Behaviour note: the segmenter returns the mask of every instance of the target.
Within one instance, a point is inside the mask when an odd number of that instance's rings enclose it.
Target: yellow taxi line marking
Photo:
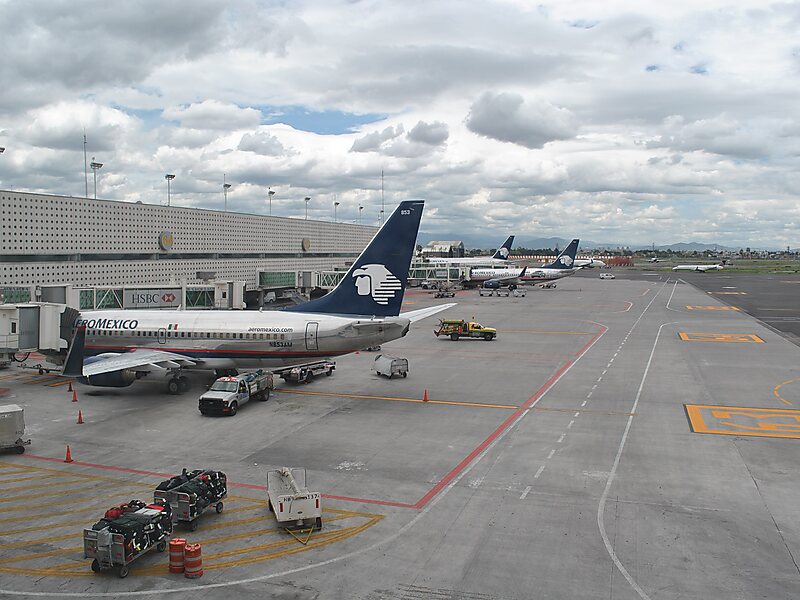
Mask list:
[[[57,490],[59,491],[54,491],[36,494],[26,494],[15,496],[10,496],[0,495],[0,501],[6,502],[11,501],[23,501],[33,499],[65,495],[63,490]],[[34,505],[26,505],[30,507]],[[12,510],[20,510],[16,508]],[[9,509],[1,509],[4,511]],[[90,491],[84,489],[83,491]],[[126,492],[129,494],[133,492]],[[23,506],[19,508],[26,508]],[[97,490],[102,491],[106,490]]]
[[[23,486],[13,486],[5,488],[4,491],[10,492],[14,492],[44,488],[52,488],[54,483],[41,483],[39,484],[35,484]],[[86,482],[77,479],[70,481],[62,481],[58,482],[58,486],[65,485],[82,484]],[[0,500],[5,500],[4,496],[0,493]],[[41,479],[45,477],[54,477],[52,476],[41,476],[36,479]],[[8,481],[0,481],[0,483],[8,483]],[[25,496],[28,497],[37,497],[35,496]]]
[[[390,397],[366,395],[358,395],[297,390],[285,388],[278,388],[273,391],[303,395],[315,395],[319,396],[361,399],[368,399],[392,401],[448,405],[453,405],[484,408],[494,408],[510,410],[515,410],[519,406],[496,404],[474,403],[453,401],[435,400],[429,400],[426,402],[422,399],[416,398],[394,397]]]
[[[45,384],[49,387],[55,387],[59,386],[66,385],[73,381],[73,380],[69,378],[68,378],[63,379],[63,380],[53,383]]]
[[[764,344],[764,340],[755,334],[718,333],[708,332],[679,332],[679,338],[684,341],[697,342],[735,343],[757,343]]]
[[[45,538],[26,540],[1,544],[0,545],[0,549],[7,550],[23,547],[27,547],[36,544],[47,544],[53,542],[69,539],[75,539],[79,540],[82,539],[82,534],[77,534],[73,531],[72,533],[56,536],[49,536]]]
[[[780,389],[784,386],[795,382],[800,380],[800,378],[790,380],[786,381],[774,387],[773,393],[779,400],[785,404],[792,406],[793,404],[792,402],[788,401],[782,397],[780,393]]]
[[[533,334],[554,335],[594,335],[594,332],[578,331],[555,331],[533,330],[498,330],[498,333],[529,333]]]
[[[0,475],[0,484],[10,483],[17,482],[34,480],[38,480],[48,478],[53,478],[61,476],[56,474],[40,475],[36,475],[16,478],[10,479],[3,479]],[[66,473],[64,476],[68,476]],[[25,472],[24,470],[20,472]]]
[[[47,376],[42,376],[23,382],[27,385],[32,385],[42,383],[49,381],[51,382],[60,378],[60,376],[56,375],[49,375]]]
[[[687,310],[699,310],[722,311],[740,311],[739,307],[731,306],[717,305],[709,306],[687,305]]]

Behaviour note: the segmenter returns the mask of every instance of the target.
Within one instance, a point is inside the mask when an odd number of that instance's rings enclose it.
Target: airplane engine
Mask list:
[[[137,372],[129,370],[123,370],[80,378],[77,380],[83,384],[102,387],[129,387],[137,378]]]
[[[78,378],[78,382],[88,385],[103,387],[128,387],[141,376],[135,371],[125,369],[91,376]],[[120,355],[113,353],[106,353],[93,357],[87,358],[84,364],[87,365],[100,362],[106,359],[115,357]]]

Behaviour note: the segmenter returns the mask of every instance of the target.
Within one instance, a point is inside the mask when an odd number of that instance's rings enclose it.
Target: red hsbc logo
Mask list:
[[[175,294],[170,293],[166,293],[162,295],[161,299],[165,302],[173,302],[176,298]]]

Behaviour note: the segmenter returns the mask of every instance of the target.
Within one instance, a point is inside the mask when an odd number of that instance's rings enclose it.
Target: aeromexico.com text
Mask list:
[[[89,329],[113,329],[132,330],[138,328],[138,320],[132,319],[78,319],[75,323],[75,327],[84,326]]]

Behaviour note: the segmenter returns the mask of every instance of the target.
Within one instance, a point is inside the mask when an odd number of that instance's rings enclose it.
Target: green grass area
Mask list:
[[[758,274],[795,274],[800,273],[800,261],[796,260],[741,259],[734,259],[732,264],[726,265],[723,272]],[[640,270],[669,271],[675,266],[681,264],[714,264],[714,260],[689,257],[684,259],[668,259],[663,262],[655,263],[636,261],[634,268]]]

